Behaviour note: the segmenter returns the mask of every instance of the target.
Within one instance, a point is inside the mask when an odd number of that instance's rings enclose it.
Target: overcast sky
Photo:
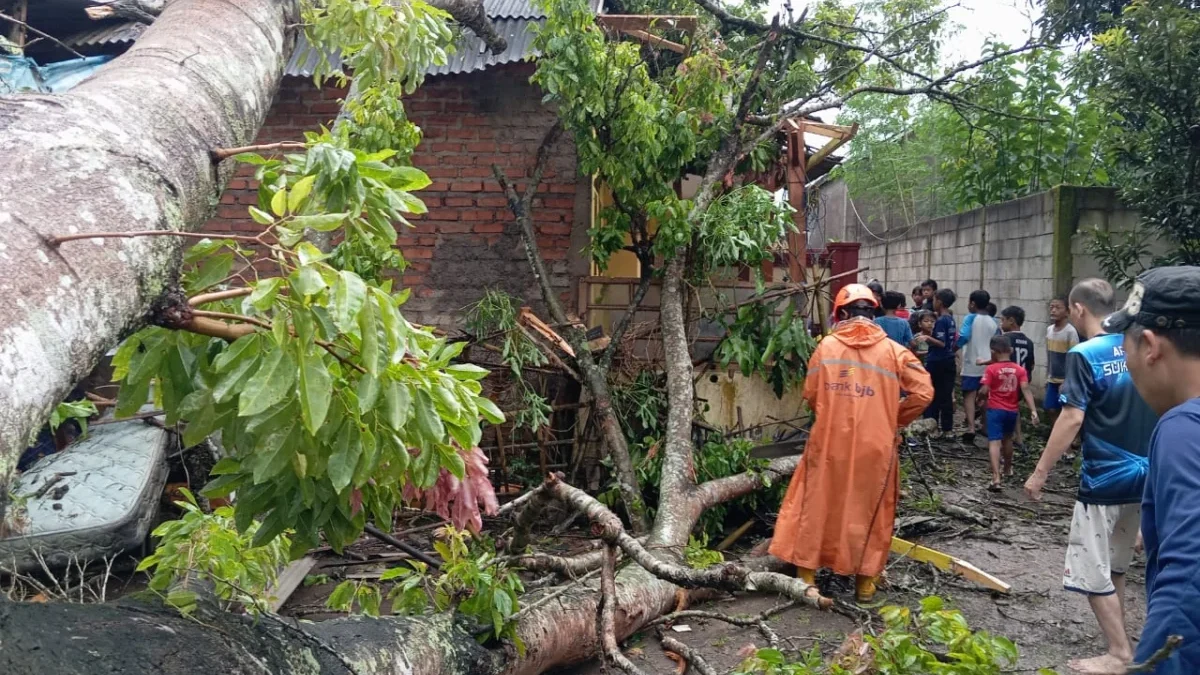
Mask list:
[[[972,60],[979,56],[981,47],[989,36],[1012,45],[1024,43],[1029,34],[1031,8],[1029,0],[958,0],[958,6],[951,9],[949,13],[950,19],[961,26],[960,30],[952,31],[952,37],[944,50],[949,61]],[[785,0],[770,0],[769,14],[782,11]],[[792,4],[796,11],[805,4],[805,0],[793,0]],[[946,4],[955,4],[954,0],[948,0]]]

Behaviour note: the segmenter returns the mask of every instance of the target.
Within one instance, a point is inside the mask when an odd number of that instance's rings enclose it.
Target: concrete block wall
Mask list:
[[[414,292],[403,310],[410,321],[455,328],[463,307],[476,301],[488,288],[498,288],[522,298],[545,317],[538,286],[526,259],[517,226],[490,168],[498,163],[521,192],[545,132],[555,121],[554,112],[541,104],[541,94],[528,80],[533,68],[528,64],[510,64],[475,73],[431,78],[404,102],[409,119],[422,129],[423,139],[412,157],[412,164],[426,172],[434,183],[416,194],[425,202],[429,213],[410,218],[414,228],[398,226],[398,246],[410,265],[398,275],[400,283]],[[591,183],[578,175],[573,143],[564,135],[555,145],[533,208],[539,246],[554,287],[568,307],[575,307],[576,280],[588,274],[589,262],[585,253],[591,210]],[[256,143],[303,140],[303,134],[335,119],[346,90],[333,87],[317,88],[307,79],[285,79]],[[247,206],[257,203],[253,167],[243,166],[222,196],[216,217],[205,226],[210,233],[258,233],[262,229],[248,217]]]
[[[1048,306],[1052,298],[1067,291],[1076,280],[1103,274],[1086,247],[1092,230],[1124,231],[1136,226],[1139,214],[1120,205],[1113,189],[1061,187],[1042,193],[916,224],[907,230],[893,231],[885,238],[860,235],[860,264],[871,267],[859,277],[864,282],[877,277],[887,289],[909,294],[913,286],[930,277],[942,288],[952,288],[959,297],[953,309],[960,324],[967,311],[967,298],[974,289],[986,289],[1000,310],[1009,305],[1019,305],[1026,311],[1025,331],[1037,347],[1034,385],[1040,390],[1045,380],[1045,335],[1049,323]]]

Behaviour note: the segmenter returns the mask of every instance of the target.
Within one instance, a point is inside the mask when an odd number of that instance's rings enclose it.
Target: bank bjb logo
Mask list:
[[[875,393],[872,386],[853,381],[857,371],[855,367],[851,366],[838,370],[838,381],[825,383],[824,388],[838,396],[851,397],[873,397]]]

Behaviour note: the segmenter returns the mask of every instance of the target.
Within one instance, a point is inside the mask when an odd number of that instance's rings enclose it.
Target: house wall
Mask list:
[[[1120,205],[1112,189],[1060,187],[1028,197],[915,224],[884,239],[868,237],[861,241],[860,264],[871,268],[860,276],[863,282],[877,277],[887,288],[909,294],[912,288],[928,277],[936,280],[941,288],[951,288],[959,297],[953,309],[959,323],[967,311],[967,296],[976,289],[987,289],[999,308],[1015,304],[1026,311],[1024,331],[1037,345],[1034,383],[1040,387],[1044,380],[1045,355],[1044,342],[1048,321],[1048,303],[1054,296],[1067,293],[1074,282],[1086,277],[1103,276],[1094,258],[1087,251],[1087,242],[1092,230],[1125,231],[1137,224],[1137,212]]]
[[[498,288],[522,298],[544,317],[545,310],[515,222],[490,166],[497,163],[521,191],[544,134],[555,121],[554,113],[541,103],[541,93],[527,81],[533,70],[529,64],[512,64],[474,73],[431,77],[404,102],[410,119],[423,130],[423,140],[412,158],[413,165],[425,171],[434,182],[418,194],[430,211],[410,219],[414,228],[400,228],[398,245],[410,265],[399,275],[403,285],[414,290],[403,311],[411,321],[455,328],[465,306],[474,302],[489,288]],[[574,147],[570,140],[562,137],[553,148],[534,206],[533,217],[552,285],[571,309],[576,306],[576,279],[587,275],[586,232],[590,218],[590,181],[577,175]],[[346,90],[330,87],[319,89],[306,79],[286,78],[256,142],[263,143],[303,139],[303,133],[335,119]],[[251,166],[241,171],[222,196],[216,217],[206,225],[207,232],[257,232],[262,229],[248,217],[246,207],[257,202]]]

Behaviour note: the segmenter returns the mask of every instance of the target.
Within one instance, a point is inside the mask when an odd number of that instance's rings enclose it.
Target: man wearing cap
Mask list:
[[[1072,289],[1067,299],[1071,322],[1085,340],[1067,352],[1065,380],[1059,389],[1063,411],[1056,421],[1036,469],[1025,484],[1026,495],[1037,501],[1051,468],[1068,449],[1077,432],[1082,431],[1082,470],[1069,536],[1063,580],[1065,589],[1085,594],[1109,645],[1105,655],[1070,661],[1070,668],[1085,674],[1121,673],[1134,654],[1124,626],[1124,576],[1132,557],[1140,521],[1140,505],[1145,479],[1150,438],[1157,417],[1138,393],[1128,373],[1121,335],[1106,333],[1100,322],[1115,309],[1113,289],[1107,281],[1086,278]]]
[[[832,311],[838,322],[832,332],[820,342],[809,361],[804,396],[816,419],[779,514],[769,553],[797,566],[797,576],[812,585],[817,568],[828,567],[836,574],[856,577],[857,600],[868,603],[874,596],[876,579],[886,565],[893,529],[898,492],[898,430],[918,417],[934,396],[930,377],[911,351],[893,341],[873,320],[877,302],[869,287],[853,283],[839,291]]]
[[[1200,673],[1200,557],[1200,355],[1200,267],[1167,267],[1154,269],[1140,275],[1123,309],[1106,318],[1102,327],[1110,333],[1121,333],[1130,376],[1144,399],[1154,411],[1162,416],[1154,430],[1149,451],[1149,467],[1142,503],[1141,526],[1147,558],[1146,571],[1147,617],[1135,656],[1137,663],[1146,662],[1173,634],[1182,637],[1182,645],[1150,672],[1164,675]]]

